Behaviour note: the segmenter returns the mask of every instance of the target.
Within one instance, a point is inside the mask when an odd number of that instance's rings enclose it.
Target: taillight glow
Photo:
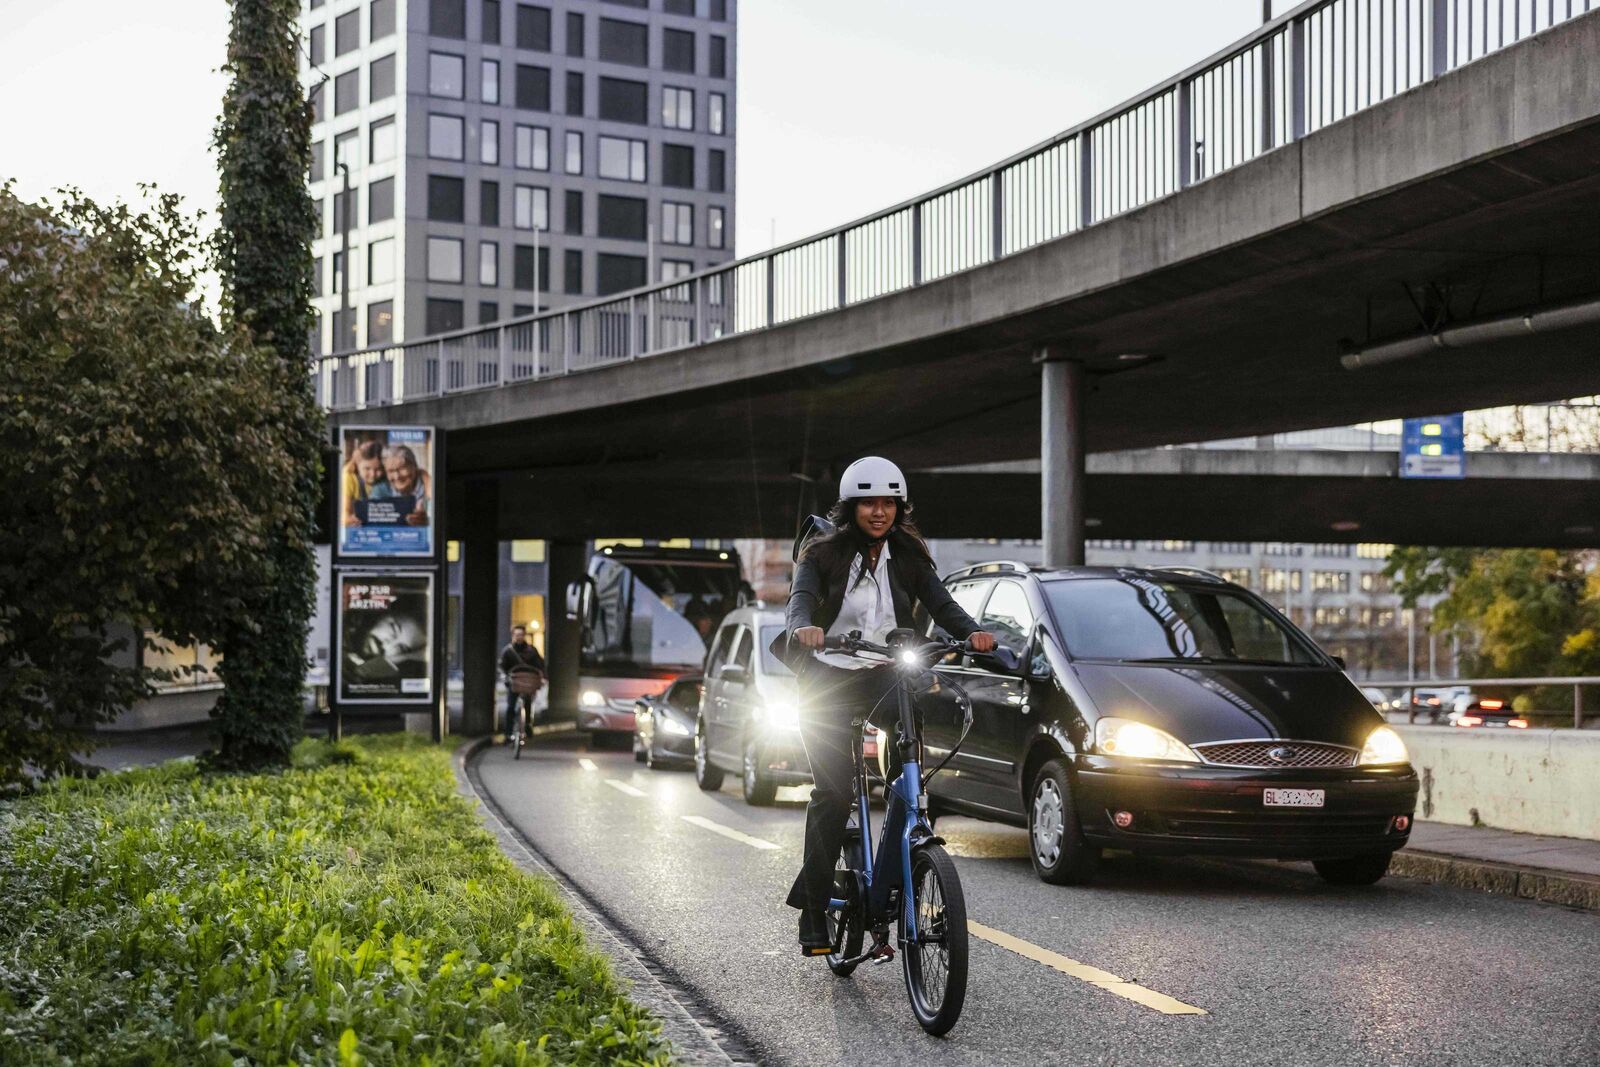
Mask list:
[[[1483,720],[1480,717],[1468,715],[1462,715],[1456,720],[1455,725],[1459,727],[1470,727],[1482,725]]]
[[[1426,699],[1429,705],[1436,706],[1440,705],[1441,701],[1439,697],[1430,697]]]
[[[1509,719],[1507,725],[1514,728],[1525,729],[1529,728],[1529,724],[1526,720],[1519,718]]]
[[[1497,699],[1484,699],[1480,701],[1481,707],[1485,710],[1501,710],[1504,706],[1504,701]]]

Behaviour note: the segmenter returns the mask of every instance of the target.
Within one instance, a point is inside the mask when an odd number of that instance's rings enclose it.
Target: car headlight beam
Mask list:
[[[675,719],[662,716],[658,720],[664,734],[683,737],[689,736],[692,732],[691,728]]]
[[[1358,766],[1375,766],[1409,763],[1409,755],[1403,741],[1397,732],[1387,725],[1375,727],[1367,738],[1358,759]]]
[[[580,703],[586,707],[598,707],[602,706],[606,703],[604,695],[597,690],[590,689],[583,692],[580,698]]]
[[[1199,763],[1199,757],[1186,745],[1167,732],[1135,720],[1113,717],[1106,717],[1098,720],[1095,727],[1095,748],[1102,754],[1138,759]]]

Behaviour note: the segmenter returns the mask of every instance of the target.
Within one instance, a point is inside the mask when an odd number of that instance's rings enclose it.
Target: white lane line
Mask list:
[[[615,779],[606,779],[605,784],[627,795],[634,797],[642,797],[647,796],[645,792],[636,788],[633,786]]]
[[[580,758],[578,762],[580,766],[583,770],[592,772],[598,769],[594,761],[587,758]]]
[[[682,819],[689,823],[760,850],[778,850],[781,846],[766,840],[751,836],[698,815],[682,815]]]
[[[1092,966],[1048,950],[1003,932],[969,920],[968,929],[973,936],[1069,975],[1116,995],[1168,1015],[1208,1015],[1207,1011]]]

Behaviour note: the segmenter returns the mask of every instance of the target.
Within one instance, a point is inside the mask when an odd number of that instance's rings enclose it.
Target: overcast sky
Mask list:
[[[737,250],[743,256],[836,225],[983,167],[1140,91],[1247,33],[1260,20],[1260,0],[989,0],[745,0],[740,10],[738,68]],[[0,0],[0,179],[15,177],[19,194],[30,199],[71,183],[100,199],[133,198],[141,181],[181,194],[192,208],[215,209],[216,177],[208,142],[220,103],[229,6],[222,0],[67,0]]]

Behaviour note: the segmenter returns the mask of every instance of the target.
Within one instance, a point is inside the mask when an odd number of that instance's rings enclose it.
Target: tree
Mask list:
[[[316,229],[316,212],[304,185],[309,166],[311,115],[299,79],[298,0],[234,0],[226,69],[232,78],[215,133],[222,206],[217,246],[226,320],[246,328],[258,344],[272,351],[274,398],[269,412],[277,423],[294,476],[284,485],[285,507],[274,514],[264,551],[262,582],[240,591],[243,604],[219,645],[225,691],[217,706],[219,749],[213,761],[221,767],[253,767],[284,763],[304,721],[301,706],[306,638],[313,609],[315,560],[312,544],[315,509],[319,500],[321,417],[314,404],[308,338],[313,325],[310,244]]]
[[[295,478],[294,459],[282,448],[272,420],[280,372],[237,331],[219,331],[195,296],[206,247],[172,196],[158,196],[148,210],[105,208],[69,191],[60,205],[22,203],[6,185],[0,189],[0,478],[6,490],[0,533],[0,786],[21,783],[26,765],[48,775],[70,771],[87,740],[80,730],[110,719],[149,689],[129,646],[152,630],[177,643],[211,642],[244,605],[241,592],[259,585],[268,532],[288,520],[281,487]]]

